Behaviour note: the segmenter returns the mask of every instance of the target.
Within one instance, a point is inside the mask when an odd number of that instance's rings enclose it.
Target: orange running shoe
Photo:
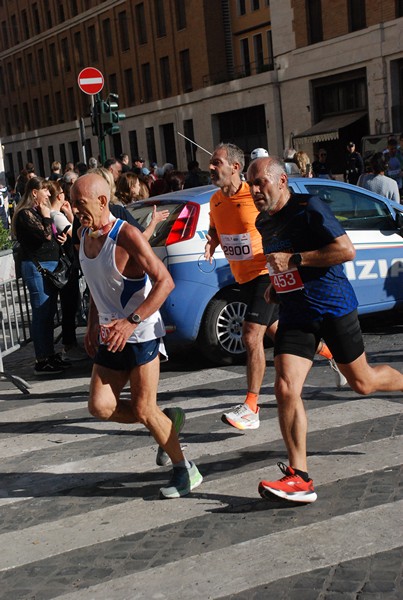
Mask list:
[[[282,499],[293,502],[308,503],[312,503],[317,499],[317,495],[314,490],[313,481],[310,479],[307,483],[303,478],[296,474],[293,468],[279,461],[277,465],[284,474],[284,477],[277,481],[262,481],[259,483],[258,490],[261,497],[272,501]]]

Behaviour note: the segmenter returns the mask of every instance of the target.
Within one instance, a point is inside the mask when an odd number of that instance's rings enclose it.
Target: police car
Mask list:
[[[205,186],[163,195],[138,203],[131,209],[132,214],[144,227],[148,224],[154,203],[158,210],[167,209],[170,213],[168,219],[158,225],[150,241],[152,247],[167,267],[172,276],[176,286],[162,307],[161,312],[168,332],[167,343],[197,343],[202,353],[216,364],[230,364],[242,358],[245,353],[241,335],[242,323],[246,307],[245,300],[235,282],[220,246],[216,249],[212,264],[204,259],[204,250],[209,223],[209,203],[211,195],[218,189],[213,186]],[[356,249],[355,260],[345,264],[345,272],[353,286],[359,302],[359,314],[365,314],[388,310],[403,304],[403,207],[369,191],[343,182],[321,179],[293,178],[288,181],[291,191],[318,195],[327,203],[350,237]]]

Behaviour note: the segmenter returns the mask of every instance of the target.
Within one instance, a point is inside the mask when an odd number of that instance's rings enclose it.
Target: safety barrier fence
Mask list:
[[[0,379],[11,381],[21,392],[29,394],[29,384],[19,376],[4,370],[3,358],[14,352],[31,341],[30,333],[31,317],[32,312],[30,304],[28,291],[22,279],[16,277],[14,259],[11,252],[0,256]],[[58,308],[54,324],[56,328],[61,322],[60,305]]]

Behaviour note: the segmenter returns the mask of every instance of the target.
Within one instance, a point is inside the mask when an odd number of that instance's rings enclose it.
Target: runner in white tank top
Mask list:
[[[116,266],[115,254],[116,244],[120,231],[125,222],[119,219],[114,222],[97,257],[89,258],[85,255],[84,243],[80,243],[79,258],[81,267],[86,281],[91,291],[92,297],[98,310],[99,321],[101,328],[101,343],[105,343],[105,337],[106,329],[101,325],[106,325],[119,318],[126,318],[135,312],[151,291],[152,286],[149,278],[145,273],[143,277],[136,279],[131,279],[122,275]],[[140,322],[127,341],[131,342],[143,342],[162,337],[165,333],[165,329],[159,310]],[[82,229],[81,239],[83,239],[89,229]]]
[[[90,385],[89,408],[91,414],[101,419],[130,424],[139,422],[144,424],[153,436],[159,446],[156,464],[167,464],[166,460],[173,463],[173,474],[168,484],[160,489],[160,494],[164,499],[185,496],[202,482],[202,477],[195,464],[185,458],[177,437],[185,421],[185,413],[180,407],[166,409],[163,413],[157,405],[157,393],[159,378],[159,351],[164,347],[161,338],[165,331],[159,310],[174,286],[171,276],[162,262],[155,254],[144,236],[139,230],[125,222],[114,219],[109,210],[110,188],[106,181],[98,174],[86,174],[77,180],[71,190],[71,199],[82,226],[78,232],[80,243],[80,262],[91,293],[91,299],[85,343],[87,353],[95,359]],[[121,401],[120,394],[129,381],[131,402]]]

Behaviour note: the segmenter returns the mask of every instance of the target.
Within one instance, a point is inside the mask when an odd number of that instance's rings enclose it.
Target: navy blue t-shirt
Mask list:
[[[263,212],[259,214],[256,220],[256,226],[262,237],[263,249],[266,255],[275,252],[285,252],[298,253],[318,249],[329,244],[335,239],[345,234],[345,230],[336,219],[328,205],[320,197],[300,194],[294,194],[283,208],[273,215]],[[343,316],[355,310],[358,304],[354,291],[343,270],[342,264],[327,267],[299,267],[298,271],[304,288],[277,294],[280,305],[280,322],[292,324],[304,323],[327,316]]]

